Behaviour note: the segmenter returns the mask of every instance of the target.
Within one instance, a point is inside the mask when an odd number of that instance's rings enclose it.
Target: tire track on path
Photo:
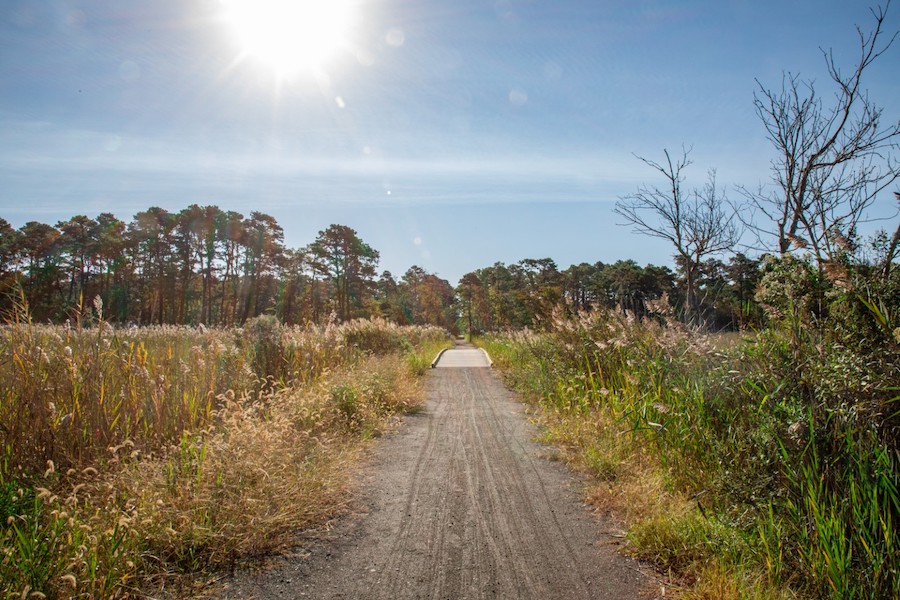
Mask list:
[[[650,580],[640,574],[634,562],[617,555],[599,520],[580,502],[576,480],[562,465],[545,459],[542,447],[532,441],[536,431],[524,415],[523,407],[489,368],[437,368],[428,375],[426,408],[422,413],[408,416],[402,428],[378,442],[359,503],[359,513],[342,519],[327,538],[304,546],[306,558],[286,560],[268,572],[233,578],[219,598],[409,599],[646,599]]]

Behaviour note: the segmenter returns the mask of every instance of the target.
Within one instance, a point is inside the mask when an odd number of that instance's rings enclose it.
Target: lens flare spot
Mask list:
[[[402,46],[405,42],[405,34],[402,29],[396,28],[392,28],[386,35],[386,40],[387,44],[393,47],[398,47]]]
[[[527,103],[528,99],[528,94],[524,90],[518,89],[512,89],[509,93],[509,101],[511,105],[518,107],[522,106]]]

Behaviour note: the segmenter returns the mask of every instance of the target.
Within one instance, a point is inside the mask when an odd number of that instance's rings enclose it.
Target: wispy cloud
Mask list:
[[[36,203],[105,202],[139,198],[158,203],[174,196],[185,202],[252,200],[266,206],[301,205],[306,202],[403,204],[407,203],[566,202],[610,200],[640,177],[631,157],[606,157],[585,154],[561,155],[510,154],[498,156],[425,156],[417,158],[388,156],[376,151],[330,156],[281,149],[249,151],[231,147],[192,146],[188,140],[172,141],[83,129],[59,129],[46,122],[9,123],[0,134],[0,181],[4,182],[0,196],[5,212],[14,207],[17,197],[37,198]]]
[[[82,129],[56,129],[50,123],[33,122],[29,123],[3,123],[0,135],[0,158],[9,167],[51,171],[140,172],[196,173],[204,171],[258,173],[286,176],[294,174],[359,176],[412,174],[442,176],[474,175],[539,179],[601,179],[633,181],[641,177],[640,169],[629,154],[605,155],[581,152],[568,153],[550,149],[544,154],[510,152],[499,155],[458,155],[451,153],[414,158],[388,155],[365,148],[355,154],[347,153],[331,156],[280,148],[272,150],[217,147],[213,142],[198,146],[190,140],[162,140],[119,133]]]

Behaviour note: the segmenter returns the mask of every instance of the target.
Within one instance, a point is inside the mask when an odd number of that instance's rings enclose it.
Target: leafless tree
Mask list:
[[[683,172],[692,162],[689,158],[690,150],[683,147],[681,157],[674,157],[664,148],[665,161],[657,162],[638,156],[637,158],[662,175],[666,181],[664,186],[640,186],[636,193],[623,197],[616,203],[615,210],[635,232],[667,240],[673,244],[679,265],[683,272],[686,292],[685,322],[699,324],[699,310],[697,294],[697,278],[702,261],[706,257],[732,248],[740,237],[741,231],[723,193],[717,188],[715,171],[710,171],[707,184],[701,189],[684,190],[683,185],[685,178]]]
[[[830,100],[819,95],[813,83],[791,73],[783,74],[781,89],[770,90],[757,80],[759,90],[753,95],[756,110],[776,151],[772,164],[773,190],[743,191],[753,213],[744,216],[745,223],[756,232],[762,248],[772,248],[766,240],[774,237],[779,252],[783,254],[795,247],[810,248],[821,267],[852,242],[857,232],[857,226],[867,218],[867,210],[882,191],[900,176],[900,163],[895,156],[900,140],[900,121],[884,123],[882,108],[872,101],[862,86],[863,75],[891,47],[898,34],[885,40],[883,25],[890,4],[889,0],[884,5],[870,10],[875,24],[867,33],[857,26],[860,55],[851,70],[845,71],[837,63],[832,50],[822,51],[834,93]]]

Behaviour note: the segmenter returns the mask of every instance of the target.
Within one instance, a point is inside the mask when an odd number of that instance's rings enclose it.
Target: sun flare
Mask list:
[[[260,61],[283,75],[293,74],[303,70],[317,70],[347,44],[352,17],[349,0],[222,0],[225,7],[225,17],[237,36],[244,54]]]

